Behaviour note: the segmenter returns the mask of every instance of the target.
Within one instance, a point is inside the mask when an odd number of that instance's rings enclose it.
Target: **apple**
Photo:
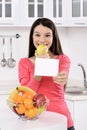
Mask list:
[[[44,106],[47,102],[47,98],[42,94],[36,94],[33,99],[34,104],[33,105],[38,108]]]

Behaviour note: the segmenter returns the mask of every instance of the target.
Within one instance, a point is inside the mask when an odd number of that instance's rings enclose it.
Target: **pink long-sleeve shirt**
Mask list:
[[[57,112],[66,116],[67,118],[67,126],[68,128],[73,126],[73,122],[71,116],[71,115],[68,108],[64,98],[64,85],[62,85],[54,83],[53,78],[51,77],[46,76],[42,76],[42,78],[40,82],[36,80],[33,78],[34,72],[34,66],[35,66],[33,62],[28,58],[23,58],[19,61],[18,70],[18,75],[20,84],[28,87],[32,89],[38,93],[42,93],[42,94],[46,95],[46,96],[49,100],[49,102],[48,109],[46,110],[50,111]],[[60,55],[55,58],[59,60],[59,71],[58,73],[62,71],[65,71],[68,76],[70,65],[70,59],[64,54],[62,55]]]

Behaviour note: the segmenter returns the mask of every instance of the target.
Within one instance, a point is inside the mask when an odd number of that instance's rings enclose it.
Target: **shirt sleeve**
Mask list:
[[[69,71],[71,62],[68,56],[66,55],[60,55],[59,58],[59,72],[63,72],[62,71],[66,72],[67,76],[69,73]]]
[[[40,82],[34,79],[33,76],[33,70],[32,66],[29,62],[27,58],[23,58],[19,61],[18,66],[18,75],[19,81],[21,85],[26,86],[34,90],[34,91],[38,91],[37,90],[40,84]]]

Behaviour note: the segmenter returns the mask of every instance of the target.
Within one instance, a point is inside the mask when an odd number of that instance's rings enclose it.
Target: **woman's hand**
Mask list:
[[[65,72],[60,72],[57,76],[53,77],[54,82],[58,84],[61,84],[66,85],[68,77]]]

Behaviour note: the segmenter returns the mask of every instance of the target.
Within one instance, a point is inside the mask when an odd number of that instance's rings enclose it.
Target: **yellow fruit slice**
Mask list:
[[[43,52],[41,51],[45,51],[44,54],[47,54],[48,53],[48,49],[46,45],[40,45],[38,46],[36,51],[37,55],[39,55]]]
[[[18,94],[18,90],[16,89],[14,89],[10,94],[8,98],[9,100],[13,100],[14,96]]]

